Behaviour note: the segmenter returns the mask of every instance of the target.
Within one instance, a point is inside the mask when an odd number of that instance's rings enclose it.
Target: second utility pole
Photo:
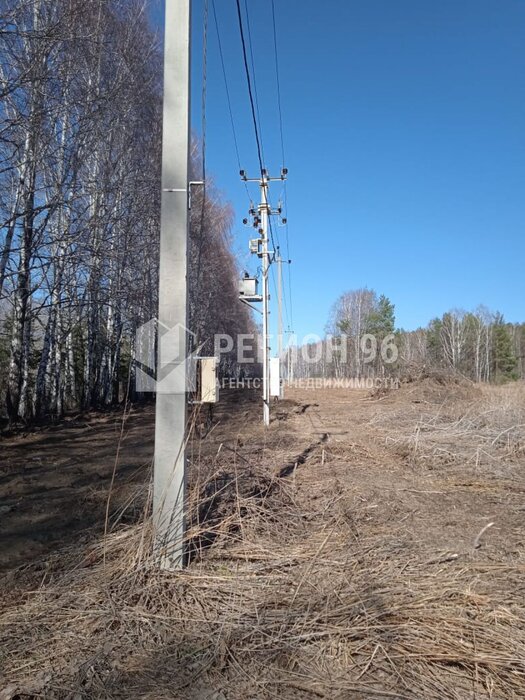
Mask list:
[[[279,396],[282,400],[284,396],[284,386],[282,381],[284,373],[282,364],[283,362],[283,318],[282,314],[283,294],[282,284],[283,286],[282,267],[283,263],[291,264],[291,260],[283,260],[280,251],[279,246],[277,249],[277,256],[274,258],[277,265],[277,271],[278,279],[277,283],[278,305],[278,351],[280,380],[280,391]]]
[[[284,394],[282,381],[283,375],[281,363],[282,363],[283,353],[283,329],[282,306],[282,265],[283,261],[281,255],[279,247],[278,249],[278,255],[276,258],[278,282],[277,281],[278,309],[278,348],[279,370],[279,398],[282,399]]]
[[[272,210],[268,199],[268,190],[269,182],[273,180],[285,181],[288,172],[287,168],[282,168],[280,178],[271,178],[266,169],[262,169],[260,178],[248,178],[244,170],[239,171],[241,178],[246,182],[258,182],[260,187],[260,202],[256,213],[252,206],[249,213],[254,216],[254,227],[258,229],[259,239],[250,242],[250,249],[253,242],[257,246],[251,251],[256,253],[261,258],[263,317],[262,357],[263,371],[263,419],[266,426],[270,424],[270,357],[269,314],[269,279],[270,257],[275,251],[268,251],[268,228],[271,214],[281,215],[281,209]],[[244,223],[249,222],[245,218]]]
[[[258,208],[260,224],[260,234],[262,242],[262,286],[263,308],[263,417],[264,423],[267,427],[270,422],[270,385],[269,370],[270,366],[269,361],[270,355],[269,332],[269,290],[268,277],[270,261],[269,262],[268,239],[268,228],[269,216],[271,212],[268,202],[268,182],[266,173],[263,169],[260,183],[261,197],[261,201]]]

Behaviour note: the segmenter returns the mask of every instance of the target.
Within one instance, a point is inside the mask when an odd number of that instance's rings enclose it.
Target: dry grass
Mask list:
[[[390,445],[403,447],[415,459],[439,459],[443,461],[497,467],[504,460],[524,458],[525,450],[525,383],[519,383],[503,386],[450,385],[440,386],[431,381],[404,388],[393,399],[388,409],[376,414],[372,423],[381,425],[386,434],[386,440]]]
[[[315,698],[509,699],[525,697],[525,609],[523,599],[523,556],[495,557],[481,548],[447,555],[424,543],[416,550],[400,539],[394,524],[386,520],[371,528],[369,503],[341,483],[341,465],[328,449],[322,488],[314,495],[312,485],[301,486],[301,475],[276,476],[275,464],[286,464],[285,453],[268,446],[243,465],[250,446],[239,457],[235,451],[226,459],[225,450],[193,484],[191,542],[213,543],[212,548],[198,552],[189,568],[180,574],[161,573],[153,566],[149,521],[116,530],[81,554],[71,549],[43,562],[40,585],[30,587],[21,599],[3,604],[0,615],[1,659],[7,698],[101,698],[196,699]],[[475,462],[478,447],[491,458],[479,457],[478,465],[515,463],[523,452],[523,387],[476,391],[474,397],[442,397],[426,386],[413,391],[414,404],[400,393],[380,403],[384,420],[378,429],[379,414],[367,420],[392,449],[408,448],[416,459],[440,456],[440,449],[450,450],[454,459]],[[315,475],[325,459],[324,447],[311,445],[303,469]],[[15,572],[21,581],[36,570]]]
[[[180,575],[161,574],[151,565],[148,529],[140,525],[110,536],[108,563],[103,567],[103,547],[96,547],[68,574],[2,614],[3,662],[7,677],[29,696],[46,697],[138,698],[211,697],[219,689],[225,698],[288,697],[292,688],[306,697],[380,697],[411,698],[524,697],[525,611],[521,602],[494,591],[494,579],[521,586],[524,565],[496,565],[471,559],[458,566],[437,562],[410,562],[400,570],[397,552],[387,541],[358,537],[341,516],[334,516],[321,531],[300,538],[286,519],[255,523],[266,515],[255,507],[247,529],[256,531],[247,540],[232,539],[224,550]]]

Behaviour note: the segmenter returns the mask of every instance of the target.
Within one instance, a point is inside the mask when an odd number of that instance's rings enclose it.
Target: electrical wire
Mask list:
[[[285,164],[285,156],[283,132],[282,108],[281,103],[280,75],[279,67],[277,38],[275,12],[274,0],[271,3],[272,13],[273,36],[274,44],[275,66],[277,93],[280,133],[281,146],[282,162],[283,168]]]
[[[220,59],[222,70],[225,89],[226,94],[234,144],[239,170],[241,169],[241,165],[239,152],[238,141],[236,133],[230,94],[225,66],[222,44],[216,11],[215,0],[212,0],[212,7],[214,19],[219,50]]]
[[[223,78],[227,100],[229,114],[235,150],[239,171],[241,170],[241,163],[237,137],[230,94],[226,70],[225,65],[221,39],[215,4],[215,0],[212,0],[212,7],[218,45]],[[251,204],[251,199],[248,187],[246,182],[243,182],[248,199]]]
[[[271,0],[273,39],[274,45],[275,69],[279,122],[282,162],[284,168],[285,163],[285,155],[283,125],[282,108],[280,80],[279,57],[276,26],[275,7],[275,1]],[[290,305],[290,321],[293,328],[293,306],[292,295],[291,272],[291,262],[288,265],[288,290]],[[285,225],[286,241],[286,248],[287,260],[291,260],[290,255],[289,235],[288,220]],[[286,181],[284,181],[284,204],[286,215],[288,211],[287,194],[287,188]]]
[[[262,177],[264,169],[264,157],[260,113],[256,82],[255,69],[249,14],[247,0],[244,1],[247,22],[247,26],[253,81],[253,87],[248,62],[247,51],[240,0],[236,0],[238,22],[243,54],[244,69],[246,77],[259,165]],[[278,106],[280,138],[282,162],[284,168],[285,156],[279,66],[275,10],[274,0],[272,0],[272,23],[275,60],[275,68]],[[275,285],[274,271],[272,266],[275,259],[275,254],[280,248],[277,232],[274,237],[273,225],[271,215],[268,219],[269,223],[270,237],[274,252],[273,258],[267,262]],[[288,305],[286,301],[286,291],[283,296],[287,320],[293,325],[291,283],[291,275],[289,270],[288,279],[288,286],[290,305],[290,318],[288,318]],[[290,258],[288,225],[286,222],[286,242],[288,261]],[[284,186],[285,196],[285,210],[287,209],[286,182]],[[223,60],[221,50],[221,59],[223,67],[223,73],[226,79]],[[218,32],[218,23],[215,15],[216,27]],[[240,168],[240,161],[237,148],[237,154]],[[212,0],[213,4],[214,14],[215,10],[214,0]],[[230,105],[230,117],[231,115],[231,103]]]
[[[264,150],[263,135],[262,130],[258,96],[254,57],[253,50],[253,44],[251,36],[251,29],[248,5],[248,0],[244,0],[245,11],[246,15],[248,36],[248,43],[249,47],[251,64],[253,83],[256,110],[259,127],[261,145],[262,161],[265,162]]]
[[[237,11],[239,28],[243,52],[244,67],[246,76],[253,123],[259,163],[261,174],[262,177],[264,169],[259,131],[257,122],[255,105],[250,74],[247,57],[246,46],[240,2],[240,0],[236,0]]]

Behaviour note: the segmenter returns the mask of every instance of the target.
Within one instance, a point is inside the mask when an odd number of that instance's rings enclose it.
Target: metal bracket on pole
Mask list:
[[[192,200],[192,187],[194,186],[201,185],[205,185],[205,181],[190,181],[189,184],[188,205],[188,209],[191,210]]]
[[[203,181],[189,181],[189,188],[168,188],[161,190],[166,193],[175,192],[188,192],[188,209],[191,210],[192,187],[198,185],[203,185],[206,183]]]
[[[251,309],[261,314],[264,313],[259,309],[258,309],[250,304],[249,302],[242,298],[239,300]],[[261,296],[261,300],[262,302],[262,298]]]

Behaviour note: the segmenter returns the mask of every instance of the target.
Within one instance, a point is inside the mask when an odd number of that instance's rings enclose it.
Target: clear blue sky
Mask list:
[[[289,169],[288,206],[294,327],[297,334],[322,333],[332,302],[344,291],[366,286],[386,295],[396,304],[397,326],[412,330],[453,307],[469,309],[481,303],[502,312],[509,321],[525,321],[525,1],[518,0],[276,0],[286,163]],[[236,211],[235,238],[240,264],[252,270],[257,266],[247,253],[247,242],[253,230],[242,226],[248,201],[238,173],[210,1],[208,61],[207,158],[209,171]],[[266,166],[277,173],[281,165],[270,1],[248,0]],[[234,0],[215,0],[226,62],[242,166],[255,176],[257,161]],[[202,0],[193,0],[193,120],[196,133],[200,131],[200,96],[202,72]],[[152,0],[154,21],[162,24],[161,0]],[[280,243],[285,249],[285,231],[279,228]],[[278,199],[280,187],[275,183],[272,198]]]

